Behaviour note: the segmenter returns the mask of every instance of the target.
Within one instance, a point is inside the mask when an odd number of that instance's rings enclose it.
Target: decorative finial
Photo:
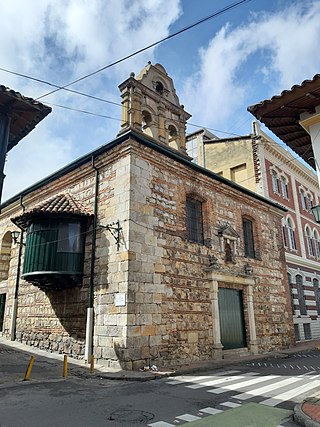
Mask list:
[[[151,65],[151,61],[148,61],[148,64]]]
[[[131,72],[130,75],[130,77],[134,78],[135,77],[135,73],[133,72]]]

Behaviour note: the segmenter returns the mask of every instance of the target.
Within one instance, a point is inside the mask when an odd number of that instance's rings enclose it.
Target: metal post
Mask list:
[[[66,378],[67,377],[68,369],[68,364],[67,355],[64,355],[63,368],[63,378]]]
[[[29,379],[32,369],[34,361],[34,356],[31,356],[30,359],[27,369],[26,373],[25,374],[24,381],[30,380]]]

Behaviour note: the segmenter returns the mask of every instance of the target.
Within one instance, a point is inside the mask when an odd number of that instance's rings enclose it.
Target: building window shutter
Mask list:
[[[186,204],[187,227],[188,239],[191,241],[200,243],[204,243],[203,229],[202,203],[194,199],[188,198],[187,197]]]
[[[243,228],[244,242],[245,256],[252,258],[255,258],[254,242],[253,233],[253,226],[252,221],[251,221],[247,219],[243,219]]]

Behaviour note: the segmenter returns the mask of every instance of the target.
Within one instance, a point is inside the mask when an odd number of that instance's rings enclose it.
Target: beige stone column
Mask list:
[[[121,128],[125,130],[126,129],[130,126],[129,119],[129,115],[130,101],[129,92],[127,89],[126,92],[122,94],[122,119]]]
[[[250,342],[249,341],[250,352],[253,354],[258,354],[258,345],[256,337],[256,331],[254,315],[253,296],[253,292],[252,285],[248,285],[247,289],[248,309],[249,324]]]
[[[216,280],[212,280],[212,291],[211,295],[212,315],[213,337],[213,349],[212,353],[213,359],[222,359],[222,351],[223,345],[221,344],[220,323],[219,313],[218,296],[218,283]]]
[[[168,143],[167,138],[165,126],[165,106],[163,103],[159,103],[161,104],[158,107],[158,112],[159,128],[159,132],[158,134],[160,141]]]

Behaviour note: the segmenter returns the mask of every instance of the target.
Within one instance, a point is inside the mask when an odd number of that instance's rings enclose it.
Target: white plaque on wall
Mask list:
[[[126,304],[126,294],[124,293],[118,293],[114,295],[116,296],[115,297],[114,302],[115,306],[119,307],[120,306],[125,306]]]

